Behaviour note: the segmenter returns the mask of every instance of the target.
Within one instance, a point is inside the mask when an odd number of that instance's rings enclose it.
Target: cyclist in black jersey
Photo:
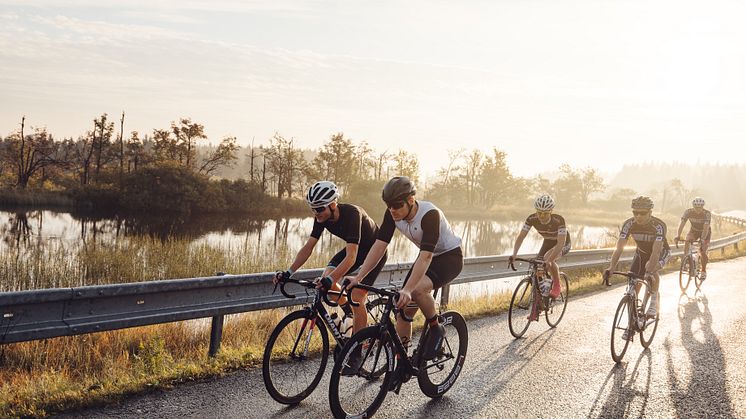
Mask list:
[[[340,290],[339,282],[344,276],[360,267],[374,243],[378,234],[378,227],[363,209],[354,205],[337,202],[339,195],[336,185],[328,181],[320,181],[310,187],[306,197],[308,203],[314,214],[314,222],[312,231],[307,241],[299,251],[290,267],[285,271],[276,273],[275,283],[290,277],[294,272],[301,268],[311,255],[324,230],[328,231],[333,235],[346,241],[346,246],[332,257],[323,273],[321,282],[331,289]],[[364,304],[350,308],[348,304],[342,304],[345,312],[353,316],[353,334],[367,326],[367,314]],[[372,285],[386,262],[387,255],[385,251],[377,262],[362,279],[363,284]],[[351,297],[356,301],[363,301],[368,293],[361,289],[355,289]]]
[[[546,286],[542,293],[552,298],[556,298],[561,292],[559,277],[559,268],[556,262],[558,258],[565,255],[569,252],[571,245],[564,218],[557,214],[552,213],[555,203],[552,197],[546,193],[536,198],[534,204],[536,212],[528,216],[521,230],[516,238],[513,253],[509,258],[510,263],[515,258],[525,238],[532,227],[536,229],[544,239],[542,246],[537,256],[543,259],[552,279],[550,287]]]
[[[441,210],[431,203],[415,199],[416,188],[407,177],[394,177],[386,183],[381,196],[388,207],[376,241],[357,275],[349,279],[350,286],[356,285],[376,264],[385,251],[396,228],[420,248],[420,253],[407,274],[403,287],[399,292],[397,307],[404,310],[406,315],[411,319],[419,307],[429,322],[431,330],[424,345],[423,357],[427,360],[434,359],[443,341],[445,331],[438,316],[432,291],[447,284],[457,277],[463,266],[463,256],[461,246],[461,238],[455,234]],[[396,328],[403,342],[408,342],[411,338],[411,322],[398,315]],[[410,301],[416,302],[416,306],[409,305]]]
[[[633,218],[626,220],[622,226],[616,248],[612,255],[609,268],[604,271],[604,279],[608,278],[610,272],[614,271],[629,237],[633,237],[637,246],[632,265],[630,270],[640,276],[648,276],[651,280],[651,303],[645,315],[654,318],[657,314],[658,306],[659,270],[670,260],[670,249],[666,237],[667,228],[665,223],[658,218],[652,216],[652,210],[654,206],[652,199],[646,196],[640,196],[632,200]],[[625,332],[623,339],[632,340],[633,333]]]
[[[685,242],[684,255],[688,254],[690,244],[694,241],[700,239],[701,269],[701,280],[706,279],[706,266],[708,262],[707,250],[711,239],[711,212],[705,209],[705,201],[702,197],[696,197],[692,202],[692,208],[687,209],[682,216],[678,230],[676,240],[681,242],[681,234],[688,219],[692,227],[687,234]]]

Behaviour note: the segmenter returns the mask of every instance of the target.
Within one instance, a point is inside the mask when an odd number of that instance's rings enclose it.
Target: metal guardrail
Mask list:
[[[210,277],[153,281],[134,283],[0,293],[0,344],[11,343],[121,329],[125,328],[212,317],[210,354],[214,355],[219,350],[224,315],[303,304],[311,299],[301,287],[287,289],[299,296],[295,299],[287,299],[279,293],[273,294],[272,272],[244,275],[221,275]],[[516,276],[507,266],[507,256],[466,257],[462,272],[451,285]],[[608,263],[613,249],[573,251],[561,259],[559,265],[564,268],[597,267]],[[401,285],[412,263],[387,264],[375,282],[379,285]],[[710,250],[722,249],[746,239],[746,232],[710,242]],[[310,279],[320,276],[322,269],[298,271],[294,277],[302,279]],[[746,220],[721,216],[721,220],[746,226]],[[627,248],[619,261],[631,261],[634,249]],[[441,303],[447,303],[449,291],[444,288]],[[673,249],[673,256],[680,256],[683,250]]]

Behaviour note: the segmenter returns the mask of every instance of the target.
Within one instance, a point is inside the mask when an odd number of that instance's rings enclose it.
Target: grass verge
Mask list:
[[[221,351],[217,357],[208,359],[209,329],[205,320],[184,322],[7,345],[0,347],[0,417],[41,416],[56,412],[107,403],[156,388],[167,388],[179,383],[217,376],[236,369],[260,365],[267,336],[278,322],[291,309],[280,309],[242,314],[227,317]],[[459,311],[468,319],[501,314],[508,309],[511,294],[504,292],[473,297],[463,297],[452,302],[449,308]],[[599,268],[568,271],[570,278],[570,296],[574,297],[605,289],[601,284]],[[739,243],[739,250],[730,247],[723,252],[717,250],[710,252],[712,262],[746,255],[746,241]],[[667,268],[670,272],[678,269],[678,261],[672,261]]]

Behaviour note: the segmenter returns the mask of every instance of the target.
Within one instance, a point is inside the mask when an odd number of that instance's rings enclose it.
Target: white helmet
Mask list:
[[[546,194],[542,194],[535,199],[534,204],[536,210],[543,211],[550,211],[555,207],[555,203],[553,199],[550,195]]]
[[[306,198],[308,205],[312,208],[317,208],[324,207],[328,205],[339,197],[338,187],[333,182],[327,181],[320,181],[317,182],[309,188]]]
[[[697,207],[699,208],[704,207],[705,203],[705,200],[701,197],[696,197],[692,202],[693,207]]]

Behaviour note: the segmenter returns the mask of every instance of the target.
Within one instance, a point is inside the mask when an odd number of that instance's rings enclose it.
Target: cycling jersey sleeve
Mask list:
[[[632,226],[633,220],[634,219],[631,219],[626,221],[623,225],[621,229],[619,238],[622,239],[628,239],[629,233]]]
[[[522,227],[522,231],[529,232],[531,229],[531,214],[525,221]]]
[[[423,234],[420,246],[420,250],[433,252],[439,239],[440,229],[440,215],[438,210],[433,209],[427,212],[423,217],[421,221],[422,232]]]
[[[686,222],[688,220],[689,216],[689,211],[690,210],[686,209],[681,218],[682,221]]]
[[[711,212],[706,210],[705,219],[704,223],[709,224],[711,221]]]
[[[558,221],[557,222],[557,234],[558,236],[563,235],[567,235],[567,230],[565,221],[563,217],[559,215],[556,215]]]
[[[310,236],[318,240],[323,232],[324,228],[323,225],[314,220],[313,228]]]
[[[377,239],[388,243],[391,241],[395,228],[395,223],[392,216],[388,210],[386,210],[384,216],[383,222],[379,229]]]
[[[346,220],[346,224],[344,230],[344,240],[349,244],[360,244],[362,219],[362,216],[359,210],[352,205],[345,215]]]
[[[656,235],[655,240],[656,241],[665,241],[665,231],[666,229],[664,224],[659,222],[655,224]]]

